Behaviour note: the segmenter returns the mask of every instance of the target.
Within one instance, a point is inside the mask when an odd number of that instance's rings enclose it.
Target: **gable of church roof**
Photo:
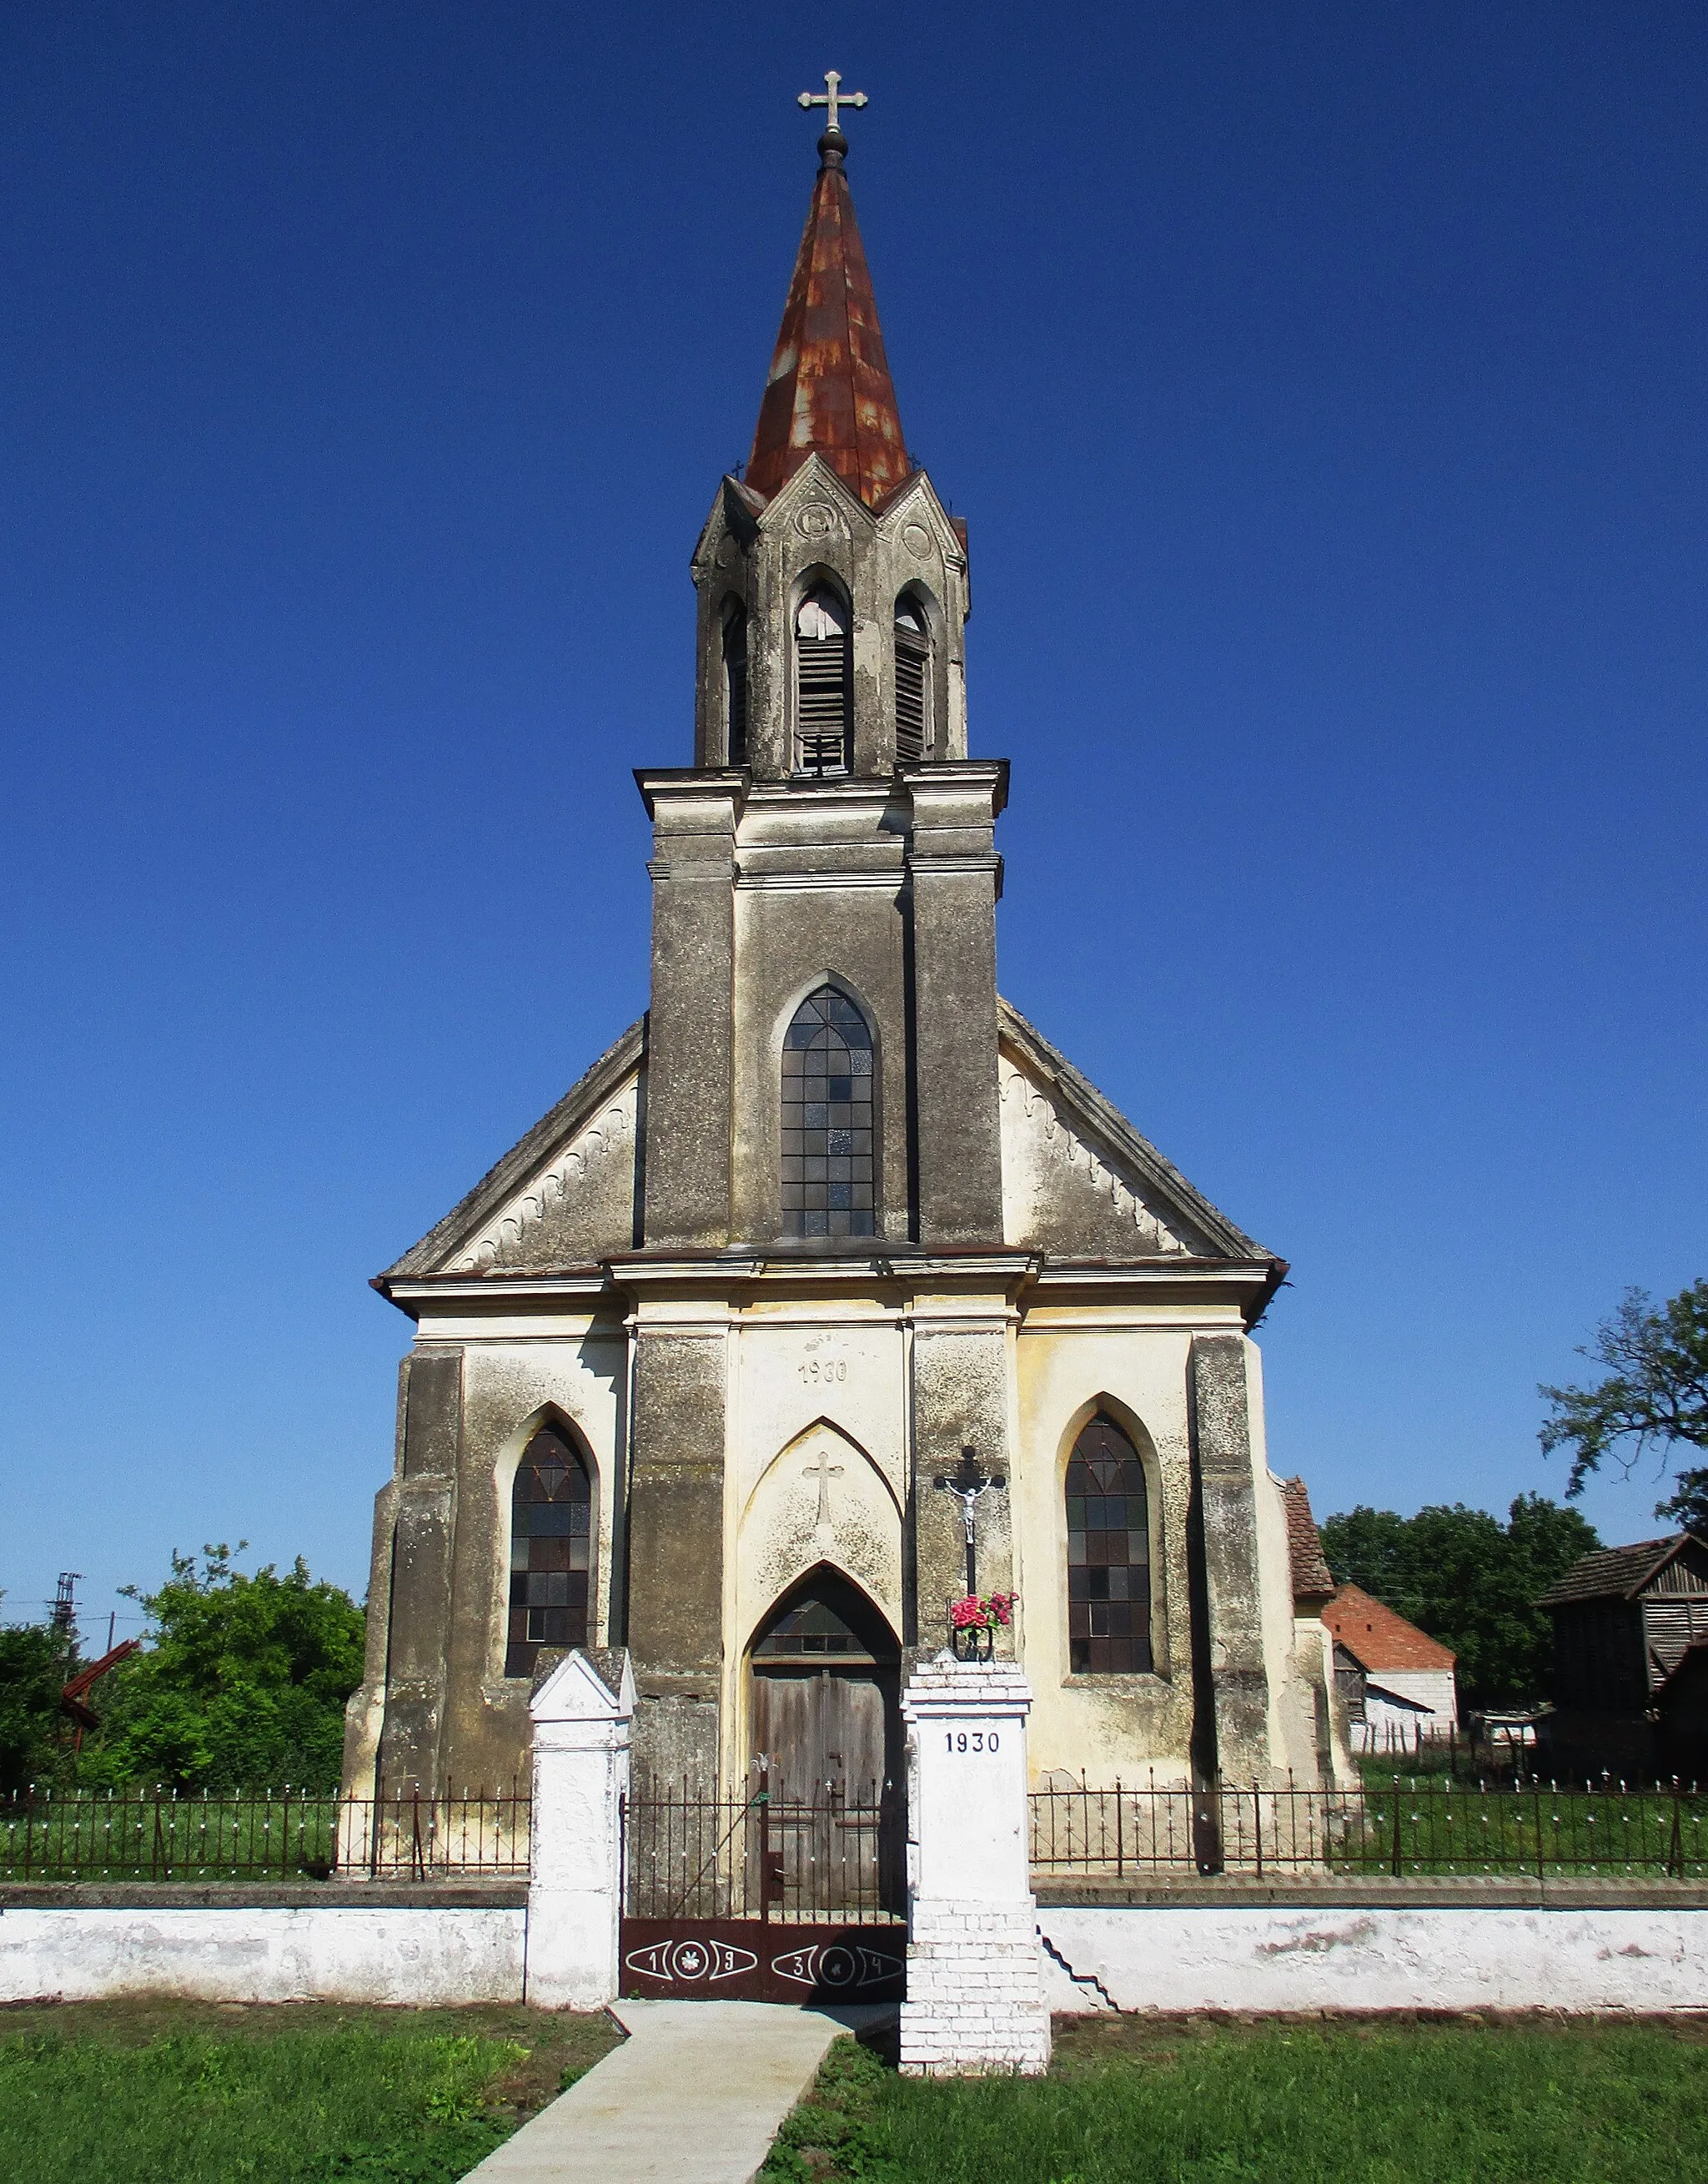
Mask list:
[[[636,1244],[640,1154],[637,1123],[645,1048],[645,1018],[632,1025],[443,1219],[379,1278],[376,1285],[427,1275],[593,1263]]]
[[[1003,1124],[1004,1241],[1062,1258],[1118,1262],[1168,1257],[1274,1261],[1279,1279],[1285,1265],[1244,1234],[1205,1198],[1011,1005],[999,1000],[999,1072]]]

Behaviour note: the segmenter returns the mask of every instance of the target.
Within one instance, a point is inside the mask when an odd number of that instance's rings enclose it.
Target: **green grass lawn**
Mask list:
[[[208,2184],[252,2178],[275,2184],[449,2184],[617,2042],[609,2020],[499,2007],[424,2011],[342,2009],[322,2005],[244,2008],[151,2002],[0,2008],[0,2179],[12,2184]]]
[[[1054,2065],[1048,2079],[923,2082],[899,2078],[879,2055],[844,2039],[832,2052],[812,2097],[789,2119],[762,2176],[774,2184],[1693,2184],[1708,2175],[1708,2026],[1666,2023],[1231,2023],[1094,2020],[1059,2029]]]

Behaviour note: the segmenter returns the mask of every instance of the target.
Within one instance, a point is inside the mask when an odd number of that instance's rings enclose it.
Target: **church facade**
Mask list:
[[[646,1014],[376,1286],[416,1323],[401,1373],[394,1471],[376,1500],[366,1674],[348,1709],[348,1792],[504,1789],[526,1769],[531,1680],[565,1646],[626,1646],[637,1679],[637,1765],[654,1777],[733,1788],[763,1759],[785,1781],[899,1780],[896,1696],[906,1657],[943,1645],[949,1603],[965,1591],[961,1507],[935,1485],[963,1456],[1006,1483],[977,1503],[978,1590],[1018,1595],[997,1649],[1018,1658],[1035,1693],[1029,1747],[1035,1774],[1318,1781],[1337,1771],[1332,1664],[1266,1458],[1257,1323],[1287,1270],[1213,1206],[997,991],[995,939],[1006,765],[969,755],[963,634],[969,611],[967,535],[907,454],[843,164],[847,140],[834,128],[820,141],[821,165],[745,476],[723,478],[693,555],[698,661],[693,764],[637,775],[654,830],[651,993]]]

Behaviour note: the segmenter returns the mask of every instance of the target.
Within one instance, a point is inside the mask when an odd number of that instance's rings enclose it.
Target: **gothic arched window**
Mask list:
[[[851,764],[852,684],[850,617],[846,604],[827,586],[819,586],[803,600],[796,616],[797,712],[797,766],[799,772],[814,777],[848,773]]]
[[[726,764],[734,768],[747,764],[748,656],[748,617],[743,605],[732,599],[725,608],[722,627],[726,731]]]
[[[531,1676],[541,1646],[578,1646],[588,1642],[593,1541],[593,1494],[587,1466],[567,1433],[556,1424],[546,1424],[531,1438],[516,1472],[512,1489],[510,1575],[505,1674]]]
[[[1074,1673],[1147,1672],[1151,1669],[1149,1539],[1147,1489],[1143,1465],[1131,1441],[1110,1419],[1099,1414],[1078,1435],[1067,1469],[1065,1490],[1068,1547],[1070,1669]]]
[[[803,1237],[861,1237],[875,1234],[873,1050],[870,1031],[859,1009],[828,983],[808,997],[795,1014],[786,1037],[782,1062],[782,1200],[785,1234]]]
[[[904,594],[896,604],[893,630],[895,677],[895,740],[898,764],[919,762],[926,755],[930,743],[931,652],[929,627],[924,609],[916,599]]]

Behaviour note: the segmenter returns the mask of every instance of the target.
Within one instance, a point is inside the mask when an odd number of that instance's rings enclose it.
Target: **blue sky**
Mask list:
[[[1272,1463],[1307,1474],[1318,1511],[1561,1490],[1537,1447],[1538,1398],[1628,1284],[1669,1293],[1705,1269],[1703,774],[1708,18],[1693,5],[929,6],[573,8],[555,3],[13,0],[0,35],[0,722],[4,736],[0,1185],[8,1217],[0,1339],[0,1615],[32,1613],[62,1567],[82,1570],[89,1629],[177,1547],[240,1538],[361,1590],[408,1323],[364,1284],[428,1227],[645,1005],[648,832],[629,769],[691,756],[692,543],[721,470],[745,456],[815,162],[794,94],[836,64],[873,103],[851,121],[851,173],[910,443],[972,532],[971,743],[1012,760],[1003,988],[1223,1208],[1294,1265],[1264,1330]],[[1610,1539],[1651,1531],[1649,1476],[1586,1502]]]

